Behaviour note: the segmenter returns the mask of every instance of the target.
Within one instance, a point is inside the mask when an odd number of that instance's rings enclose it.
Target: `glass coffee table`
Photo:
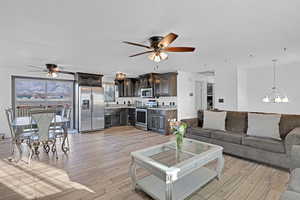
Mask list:
[[[157,200],[182,200],[186,198],[201,187],[216,177],[219,179],[224,166],[223,147],[195,140],[185,138],[183,142],[181,150],[176,150],[176,142],[172,141],[134,152],[131,153],[131,159],[132,159],[129,172],[133,183],[134,189],[141,189],[153,198]],[[139,167],[146,169],[151,174],[138,180],[136,174],[136,168]],[[213,169],[205,167],[203,166],[217,159],[217,161]]]

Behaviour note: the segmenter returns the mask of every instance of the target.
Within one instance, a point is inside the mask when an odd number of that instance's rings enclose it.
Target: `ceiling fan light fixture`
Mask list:
[[[58,77],[58,73],[56,72],[51,72],[51,71],[47,73],[47,76],[53,78],[54,78]]]
[[[169,57],[168,56],[167,54],[163,52],[159,52],[159,53],[157,52],[155,52],[151,54],[148,56],[149,59],[153,61],[158,63],[163,60],[165,60]]]

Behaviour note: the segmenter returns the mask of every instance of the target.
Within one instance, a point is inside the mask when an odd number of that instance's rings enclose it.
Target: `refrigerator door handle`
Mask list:
[[[93,113],[93,108],[94,104],[93,93],[91,93],[91,108],[90,106],[91,110],[91,113]]]

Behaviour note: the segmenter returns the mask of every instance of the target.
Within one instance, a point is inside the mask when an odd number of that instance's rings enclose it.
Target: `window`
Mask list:
[[[104,92],[105,102],[114,102],[115,100],[115,84],[113,83],[103,83]]]
[[[57,80],[37,78],[23,77],[19,77],[13,76],[12,78],[13,82],[13,86],[12,90],[14,95],[13,98],[13,104],[16,109],[19,106],[46,106],[60,105],[64,106],[67,105],[72,107],[72,113],[74,110],[73,100],[74,98],[74,81],[68,80]],[[72,118],[74,116],[71,114]]]

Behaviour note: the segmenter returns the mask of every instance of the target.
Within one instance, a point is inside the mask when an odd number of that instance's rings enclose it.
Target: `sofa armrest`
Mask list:
[[[285,146],[287,154],[290,156],[293,145],[300,145],[300,127],[297,127],[295,128],[287,134],[286,138],[285,139]]]
[[[195,127],[199,126],[198,125],[198,118],[194,118],[190,119],[182,119],[181,121],[186,123],[188,126],[188,128]]]
[[[300,168],[300,145],[293,145],[291,149],[290,158],[291,165],[290,167],[291,169]]]

